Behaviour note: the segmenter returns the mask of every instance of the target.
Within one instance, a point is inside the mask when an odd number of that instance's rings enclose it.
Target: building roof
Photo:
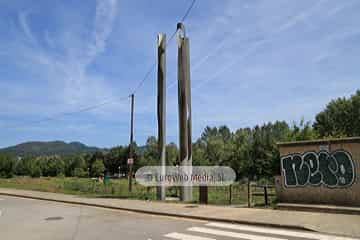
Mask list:
[[[322,144],[341,143],[350,143],[354,142],[356,143],[360,143],[360,137],[348,137],[346,138],[341,138],[323,139],[309,140],[303,141],[285,142],[278,142],[277,145],[280,146],[287,146],[306,145],[315,145]]]

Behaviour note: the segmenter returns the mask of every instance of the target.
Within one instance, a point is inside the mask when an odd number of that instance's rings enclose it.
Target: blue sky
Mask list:
[[[192,0],[166,1],[133,1],[129,0],[77,1],[14,0],[0,2],[0,90],[0,148],[30,140],[51,140],[80,141],[89,145],[105,147],[129,143],[129,100],[121,99],[133,90],[156,59],[156,45],[157,33],[164,32],[170,37]],[[316,0],[297,1],[237,0],[231,1],[197,0],[185,23],[190,41],[193,120],[193,139],[197,138],[206,125],[215,126],[226,124],[233,130],[274,120],[298,121],[302,118],[312,121],[316,113],[322,110],[328,101],[336,97],[349,96],[359,87],[360,63],[360,1]],[[154,70],[137,93],[135,101],[135,140],[142,145],[148,136],[157,134],[156,106],[156,73]],[[176,75],[177,42],[172,40],[167,49],[167,140],[177,142],[178,136]],[[118,101],[87,112],[59,117],[59,113],[73,111],[114,99]],[[57,120],[33,124],[29,123],[54,115]]]

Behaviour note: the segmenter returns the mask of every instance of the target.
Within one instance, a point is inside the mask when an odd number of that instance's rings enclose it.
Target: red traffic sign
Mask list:
[[[132,158],[128,158],[127,161],[128,166],[129,165],[133,165],[134,163],[134,159]]]

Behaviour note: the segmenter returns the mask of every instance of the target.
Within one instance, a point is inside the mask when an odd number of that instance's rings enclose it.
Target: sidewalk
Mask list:
[[[132,211],[143,213],[207,220],[212,221],[220,221],[237,223],[289,228],[315,231],[323,233],[360,237],[360,215],[352,215],[291,211],[281,210],[238,208],[222,206],[201,205],[159,202],[121,199],[97,198],[86,198],[70,195],[22,190],[0,188],[0,195],[6,195],[61,202],[67,203],[93,206]]]

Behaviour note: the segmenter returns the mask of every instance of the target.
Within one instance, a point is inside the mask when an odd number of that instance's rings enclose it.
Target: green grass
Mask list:
[[[8,179],[0,179],[0,187],[49,192],[60,193],[84,196],[85,197],[100,197],[123,198],[147,200],[156,200],[156,187],[146,187],[138,184],[134,181],[132,194],[128,192],[128,183],[127,179],[111,179],[108,184],[101,183],[91,179],[85,178],[78,178],[44,177],[39,178],[23,177],[16,177]],[[208,196],[209,204],[224,205],[229,205],[230,190],[228,186],[220,187],[208,187]],[[232,187],[232,199],[231,203],[234,205],[241,205],[247,203],[247,185],[245,184],[235,183]],[[253,199],[253,204],[260,206],[264,204],[264,198],[261,196],[255,196]],[[174,187],[172,187],[167,189],[167,196],[176,196],[180,191]],[[199,192],[198,187],[193,187],[193,195],[194,203],[196,203],[199,197]],[[269,200],[272,201],[275,199],[270,197]]]
[[[60,193],[78,195],[92,197],[104,197],[125,198],[148,199],[155,199],[156,195],[155,188],[147,188],[138,184],[133,184],[133,189],[132,193],[128,193],[128,183],[126,179],[112,179],[109,184],[104,184],[88,178],[69,178],[47,177],[36,178],[26,177],[16,177],[8,179],[0,179],[0,187],[14,188],[19,189],[32,190],[48,192]]]

